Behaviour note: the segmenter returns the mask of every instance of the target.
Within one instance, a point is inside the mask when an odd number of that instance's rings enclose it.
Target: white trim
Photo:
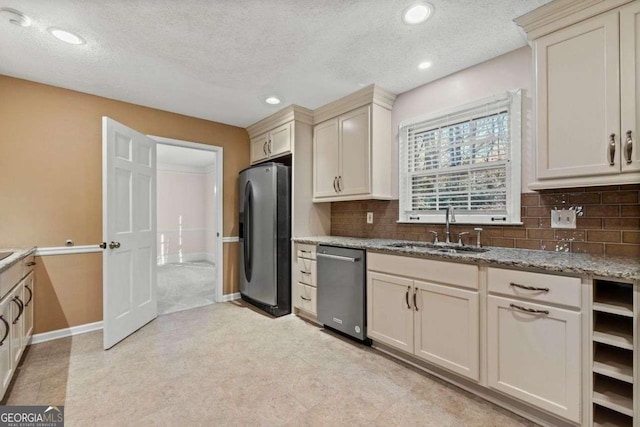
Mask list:
[[[234,243],[239,242],[239,236],[229,236],[227,237],[223,237],[222,240],[223,243]]]
[[[99,322],[90,323],[67,328],[47,332],[33,335],[30,340],[30,344],[36,344],[54,340],[82,334],[99,330],[102,330],[103,326],[103,321],[97,321]]]
[[[53,247],[49,247],[37,248],[35,254],[37,256],[65,255],[92,253],[102,252],[104,250],[98,245],[85,245],[81,246],[71,246]]]
[[[241,295],[238,291],[238,293],[228,294],[223,295],[221,302],[227,302],[241,299]]]
[[[163,137],[151,135],[146,135],[161,144],[216,152],[215,170],[216,176],[215,191],[217,211],[218,212],[217,219],[216,252],[216,260],[214,263],[216,266],[216,301],[221,301],[223,297],[223,239],[219,237],[223,229],[223,182],[224,152],[223,147]]]

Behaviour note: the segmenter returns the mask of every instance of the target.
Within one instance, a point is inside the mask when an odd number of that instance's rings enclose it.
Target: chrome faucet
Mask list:
[[[445,218],[446,232],[445,230],[446,243],[449,244],[451,243],[450,232],[450,224],[451,222],[455,222],[455,218],[454,209],[452,206],[448,206],[445,211]]]

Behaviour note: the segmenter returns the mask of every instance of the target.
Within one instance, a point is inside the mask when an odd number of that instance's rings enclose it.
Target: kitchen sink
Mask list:
[[[441,243],[437,244],[417,242],[409,242],[405,243],[397,243],[386,245],[388,247],[410,249],[416,249],[429,250],[438,252],[455,254],[456,253],[481,253],[486,252],[490,249],[484,248],[480,248],[473,246],[461,246],[454,244],[445,244]]]

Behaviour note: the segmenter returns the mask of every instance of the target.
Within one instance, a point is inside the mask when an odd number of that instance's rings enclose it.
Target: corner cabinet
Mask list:
[[[313,150],[313,202],[323,202],[347,200],[391,199],[391,178],[392,170],[389,160],[392,154],[391,127],[391,109],[395,96],[373,85],[314,111],[314,121]]]
[[[367,333],[368,337],[475,381],[479,380],[480,319],[479,314],[478,270],[476,266],[374,253],[368,253],[367,296]]]
[[[640,123],[640,1],[617,8],[624,1],[611,1],[589,7],[589,2],[583,2],[574,15],[564,16],[554,25],[550,13],[541,18],[539,23],[527,15],[516,20],[524,28],[533,44],[535,75],[537,181],[529,185],[532,189],[621,184],[640,182],[640,157],[637,142],[638,123]]]

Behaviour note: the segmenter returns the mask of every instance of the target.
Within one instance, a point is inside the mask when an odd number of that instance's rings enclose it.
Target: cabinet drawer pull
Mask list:
[[[31,302],[33,297],[33,293],[31,289],[27,286],[25,284],[25,289],[29,291],[29,298],[27,302],[26,301],[25,306],[29,306],[30,302]]]
[[[36,264],[36,262],[29,262],[25,264],[27,267],[35,266]]]
[[[510,282],[510,286],[518,288],[532,291],[536,291],[548,293],[551,290],[548,288],[534,287],[530,286],[522,285],[512,282]]]
[[[417,304],[416,298],[417,293],[417,289],[414,289],[413,296],[413,303],[415,311],[419,311]]]
[[[5,333],[3,337],[0,341],[0,346],[2,346],[8,336],[10,329],[8,322],[6,321],[2,315],[0,315],[0,322],[1,320],[5,327]]]
[[[411,307],[409,303],[409,298],[410,286],[408,286],[405,295],[405,301],[408,309],[411,309]]]
[[[309,275],[312,273],[310,272],[305,272],[307,271],[300,270],[300,273],[304,274]]]
[[[301,296],[301,300],[302,299],[306,301],[309,301],[310,303],[311,299],[309,298],[307,298],[303,296]]]
[[[625,150],[626,163],[631,165],[632,161],[632,152],[633,148],[632,131],[630,130],[626,133]]]
[[[614,167],[615,163],[615,153],[616,149],[615,142],[615,133],[611,133],[610,136],[608,145],[609,165]]]
[[[550,311],[546,310],[540,310],[532,309],[524,307],[511,303],[510,306],[511,308],[519,310],[525,312],[535,314],[541,314],[548,315]]]

